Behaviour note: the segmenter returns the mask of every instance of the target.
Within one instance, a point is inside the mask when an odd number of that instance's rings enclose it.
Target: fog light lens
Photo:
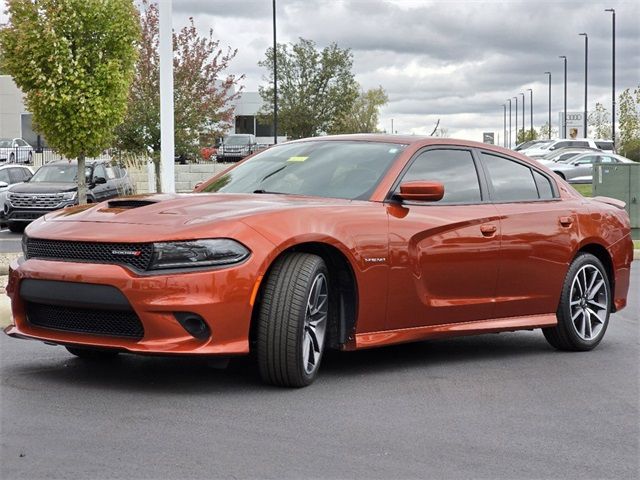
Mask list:
[[[202,317],[194,313],[188,312],[175,312],[174,315],[177,320],[180,324],[189,334],[198,339],[203,340],[207,339],[212,335],[209,327]]]

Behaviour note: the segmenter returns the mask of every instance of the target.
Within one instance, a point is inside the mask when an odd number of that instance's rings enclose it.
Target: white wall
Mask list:
[[[11,76],[5,75],[0,75],[0,138],[13,138],[22,136],[21,127],[21,113],[28,113],[25,108],[23,101],[23,94],[14,82]]]
[[[225,164],[209,163],[207,164],[192,164],[182,165],[176,164],[175,168],[176,182],[175,180],[176,192],[191,192],[197,183],[207,180],[230,166],[230,164]],[[141,194],[150,192],[146,167],[128,167],[128,172],[134,183],[136,189],[136,193]]]

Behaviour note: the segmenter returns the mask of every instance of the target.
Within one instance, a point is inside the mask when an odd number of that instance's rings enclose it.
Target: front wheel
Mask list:
[[[276,261],[265,284],[259,310],[257,334],[257,356],[261,377],[267,383],[288,387],[302,387],[311,384],[316,378],[324,349],[328,323],[330,301],[329,294],[330,290],[328,269],[321,257],[305,253],[290,253]]]
[[[558,323],[556,327],[543,329],[544,336],[553,347],[561,350],[584,351],[590,350],[596,347],[602,339],[608,326],[612,300],[608,276],[602,262],[596,257],[586,252],[576,257],[570,266],[566,276],[557,313]]]

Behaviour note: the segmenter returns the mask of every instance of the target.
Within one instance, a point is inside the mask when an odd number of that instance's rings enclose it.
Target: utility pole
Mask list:
[[[607,12],[612,12],[612,139],[615,149],[615,116],[616,110],[615,87],[615,24],[615,9],[612,8],[604,10]]]
[[[518,99],[516,95],[515,97],[513,97],[515,100],[515,131],[516,135],[515,140],[515,146],[519,145],[518,144],[518,137],[517,139],[518,131]]]
[[[588,84],[587,80],[588,76],[588,37],[587,33],[580,33],[579,35],[585,37],[585,47],[584,70],[584,111],[583,126],[584,138],[588,138],[587,127],[588,103],[587,88]]]
[[[551,139],[551,72],[544,72],[548,77],[548,139]]]
[[[273,120],[274,126],[274,144],[278,144],[278,104],[277,81],[277,54],[276,31],[276,0],[273,0],[273,63],[274,85],[274,100],[273,98],[274,106]]]
[[[503,104],[503,145],[506,149],[507,146],[506,141],[507,143],[506,134],[506,104]]]
[[[158,5],[159,11],[159,51],[160,73],[160,99],[161,155],[160,169],[161,189],[163,193],[175,193],[175,162],[174,153],[175,149],[174,136],[174,105],[173,82],[173,51],[172,28],[172,0],[160,0]]]
[[[530,92],[530,133],[533,137],[533,89],[529,88],[530,89],[526,89]]]
[[[563,119],[563,123],[562,127],[563,129],[563,138],[566,139],[567,137],[566,123],[567,123],[567,56],[560,56],[558,57],[564,60],[564,102]]]
[[[508,134],[509,132],[508,148],[511,148],[512,144],[511,143],[512,133],[511,128],[512,130],[511,124],[512,126],[511,120],[512,122],[512,107],[511,100],[510,98],[506,100],[509,102],[509,127]]]

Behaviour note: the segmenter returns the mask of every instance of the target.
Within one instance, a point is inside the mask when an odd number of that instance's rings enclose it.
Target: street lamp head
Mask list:
[[[532,88],[528,88],[527,91],[533,91]]]
[[[562,55],[557,58],[564,59],[565,59],[566,61],[567,57],[563,55]]]
[[[579,36],[583,36],[587,37],[589,35],[586,33],[579,33]]]
[[[615,13],[615,9],[611,8],[603,10],[606,12],[611,12]]]
[[[546,75],[551,75],[551,72],[547,71],[543,73]]]

